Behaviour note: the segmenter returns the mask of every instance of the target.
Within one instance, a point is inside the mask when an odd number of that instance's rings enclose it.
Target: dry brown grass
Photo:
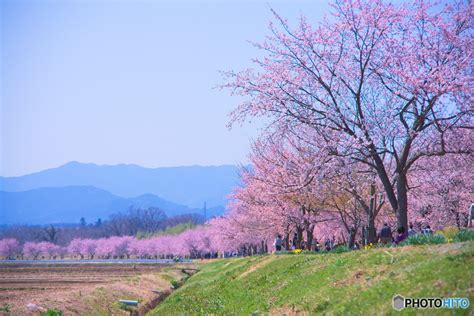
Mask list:
[[[161,265],[127,264],[91,264],[65,264],[47,265],[43,264],[23,265],[8,264],[0,266],[0,307],[5,303],[9,305],[11,310],[11,315],[38,315],[38,311],[50,308],[57,308],[63,311],[65,315],[128,315],[128,313],[120,309],[117,300],[122,299],[140,300],[140,305],[144,305],[148,302],[155,299],[160,295],[152,290],[167,291],[170,287],[170,279],[180,279],[184,276],[180,269],[184,267],[195,267],[191,265],[165,266]],[[39,309],[34,312],[29,311],[26,305],[30,303],[37,305]]]

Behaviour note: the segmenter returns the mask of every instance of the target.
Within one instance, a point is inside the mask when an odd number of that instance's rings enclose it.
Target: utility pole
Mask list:
[[[206,221],[207,217],[206,210],[207,212],[206,206],[206,202],[204,202],[203,214],[204,216],[204,221]]]

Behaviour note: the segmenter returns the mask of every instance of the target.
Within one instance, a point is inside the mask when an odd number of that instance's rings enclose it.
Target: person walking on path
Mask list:
[[[426,225],[426,226],[422,231],[423,234],[428,235],[433,234],[433,232],[430,226],[431,225]]]
[[[325,242],[325,249],[326,251],[330,251],[332,249],[331,246],[331,241],[328,237]]]
[[[382,244],[386,244],[392,241],[392,233],[391,229],[386,222],[384,224],[380,232],[380,241]]]
[[[472,203],[470,207],[469,222],[469,227],[472,228],[473,226],[472,222],[474,219],[474,203]]]
[[[409,225],[408,235],[409,237],[412,236],[416,235],[416,231],[414,230],[413,225],[411,222]]]
[[[398,244],[407,238],[407,236],[406,232],[405,227],[402,226],[397,229],[397,235],[395,239],[395,243]]]
[[[282,239],[280,234],[278,234],[275,239],[274,243],[275,251],[281,251],[282,247]]]
[[[295,231],[294,236],[292,242],[292,248],[293,250],[298,248],[298,236],[296,232]]]

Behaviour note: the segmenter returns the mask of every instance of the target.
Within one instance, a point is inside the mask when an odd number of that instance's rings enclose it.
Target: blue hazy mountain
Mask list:
[[[101,189],[90,186],[67,186],[69,187],[42,188],[18,192],[10,192],[0,191],[0,224],[16,224],[20,223],[35,224],[60,223],[77,223],[82,216],[90,222],[94,221],[98,218],[107,219],[111,214],[125,211],[130,207],[157,207],[163,210],[169,217],[177,215],[192,213],[203,213],[202,209],[195,209],[167,201],[153,194],[146,194],[131,198],[123,198]],[[224,207],[213,207],[206,212],[209,217],[223,214]]]
[[[0,177],[0,190],[12,192],[24,191],[46,187],[85,186],[91,186],[105,190],[114,195],[125,197],[134,197],[145,194],[154,194],[165,200],[194,208],[202,208],[204,203],[207,202],[208,207],[223,206],[227,203],[226,197],[238,183],[238,167],[230,165],[216,166],[189,166],[183,167],[149,168],[129,164],[111,165],[100,165],[88,163],[71,162],[62,166],[27,175],[16,177]]]

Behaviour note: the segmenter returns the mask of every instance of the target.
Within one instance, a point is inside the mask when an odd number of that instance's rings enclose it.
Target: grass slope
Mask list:
[[[216,260],[202,266],[201,271],[192,277],[153,311],[150,315],[215,314],[237,315],[264,314],[354,314],[359,315],[404,314],[453,314],[453,310],[417,310],[407,309],[398,313],[393,310],[391,304],[392,298],[395,294],[417,297],[439,296],[444,297],[470,297],[471,307],[467,310],[454,310],[455,315],[472,315],[474,273],[474,241],[462,243],[378,249],[337,254],[271,255],[231,259]]]

